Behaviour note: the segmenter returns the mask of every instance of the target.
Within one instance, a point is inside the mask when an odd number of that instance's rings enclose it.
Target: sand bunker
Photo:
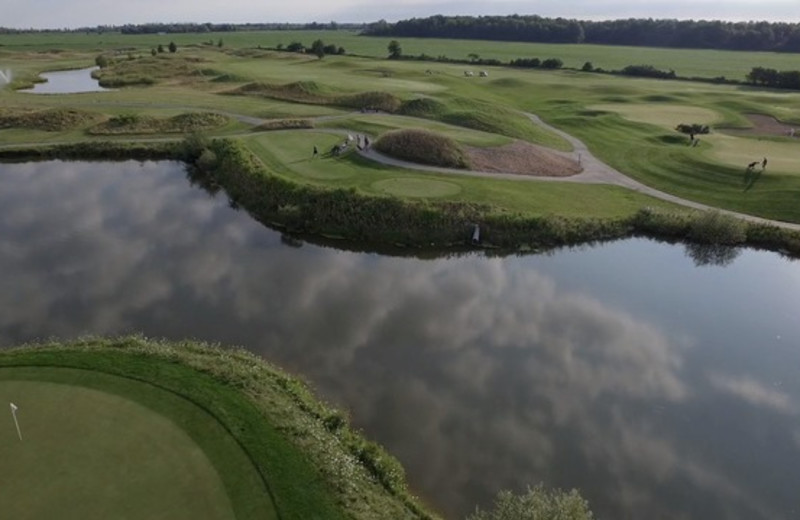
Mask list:
[[[555,177],[562,177],[574,175],[579,173],[583,170],[577,162],[539,146],[519,141],[499,147],[486,148],[464,147],[471,163],[471,169],[479,171],[501,173],[512,173],[524,175]]]

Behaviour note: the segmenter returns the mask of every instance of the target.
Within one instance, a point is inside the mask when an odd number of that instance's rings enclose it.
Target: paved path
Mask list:
[[[675,196],[645,185],[627,176],[603,162],[592,154],[582,141],[567,133],[549,125],[533,114],[525,114],[534,123],[560,136],[569,142],[573,148],[572,152],[553,152],[581,163],[583,171],[576,175],[565,177],[543,177],[505,173],[487,172],[437,167],[417,164],[395,159],[381,154],[371,149],[359,152],[362,156],[380,163],[402,168],[448,174],[520,181],[547,182],[568,182],[590,184],[609,184],[623,187],[634,191],[679,205],[700,210],[716,210],[722,213],[743,219],[749,222],[765,224],[800,231],[800,224],[777,221],[717,208]]]

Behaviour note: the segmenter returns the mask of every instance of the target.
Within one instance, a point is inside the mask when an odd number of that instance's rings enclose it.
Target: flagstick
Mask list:
[[[19,439],[22,441],[22,437],[21,433],[16,414],[17,407],[12,403],[10,403],[11,410],[12,414],[15,424]]]

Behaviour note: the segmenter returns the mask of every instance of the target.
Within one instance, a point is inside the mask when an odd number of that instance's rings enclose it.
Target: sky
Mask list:
[[[294,22],[369,22],[384,19],[388,21],[435,15],[483,15],[536,14],[548,17],[561,17],[594,20],[623,18],[721,19],[735,21],[758,20],[800,22],[798,0],[542,0],[536,2],[507,0],[394,0],[385,4],[371,0],[305,0],[301,2],[276,2],[272,0],[227,0],[223,2],[201,2],[191,0],[0,0],[0,27],[27,28],[68,28],[160,22],[235,23]]]

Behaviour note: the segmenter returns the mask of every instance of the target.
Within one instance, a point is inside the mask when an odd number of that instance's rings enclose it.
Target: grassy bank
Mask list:
[[[240,142],[220,140],[207,144],[214,155],[214,164],[205,164],[206,170],[194,168],[195,182],[224,187],[233,203],[245,209],[258,221],[294,232],[321,235],[378,244],[394,244],[423,248],[462,245],[468,242],[476,225],[481,226],[482,244],[500,248],[536,250],[641,235],[659,238],[728,245],[748,245],[800,256],[800,233],[768,226],[752,224],[730,217],[721,220],[726,225],[733,219],[738,233],[715,232],[719,219],[708,219],[705,213],[645,208],[623,217],[607,218],[555,215],[528,216],[502,211],[488,204],[405,199],[365,195],[354,189],[328,189],[296,183],[271,173]],[[194,156],[199,157],[202,152],[195,150]]]
[[[343,414],[320,403],[304,384],[248,353],[189,342],[169,343],[131,337],[118,339],[90,339],[67,344],[50,343],[0,352],[0,382],[18,381],[55,383],[96,390],[123,397],[170,419],[182,427],[203,450],[223,480],[227,492],[236,509],[236,518],[271,518],[260,505],[274,501],[278,518],[319,519],[352,518],[434,518],[407,492],[402,467],[377,445],[365,440],[350,429]],[[244,456],[229,456],[238,449]],[[192,410],[203,417],[192,419]],[[47,500],[43,490],[37,497]]]

